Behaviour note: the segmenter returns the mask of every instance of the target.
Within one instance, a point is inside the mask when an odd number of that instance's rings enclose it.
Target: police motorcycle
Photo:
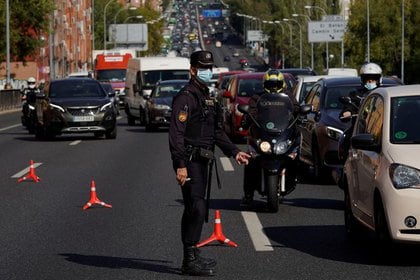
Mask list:
[[[266,196],[268,209],[271,212],[278,212],[279,202],[280,196],[285,196],[294,190],[296,183],[296,172],[297,156],[299,144],[299,132],[297,126],[297,122],[301,120],[300,116],[309,113],[311,107],[307,105],[301,105],[299,112],[299,116],[295,117],[293,113],[294,109],[293,104],[290,99],[286,94],[276,94],[264,93],[259,99],[256,106],[257,112],[255,117],[250,112],[249,105],[238,105],[238,110],[249,117],[252,121],[254,125],[249,128],[248,142],[250,153],[253,158],[259,160],[260,166],[263,170],[264,184],[262,184],[262,190],[256,190],[261,194]],[[289,167],[294,168],[294,172],[290,172],[290,177],[287,171]]]
[[[38,121],[36,107],[36,99],[40,94],[40,90],[35,87],[35,78],[32,83],[31,78],[28,81],[29,87],[22,90],[22,95],[21,99],[22,105],[22,111],[21,122],[24,127],[31,133],[35,133],[36,128]]]

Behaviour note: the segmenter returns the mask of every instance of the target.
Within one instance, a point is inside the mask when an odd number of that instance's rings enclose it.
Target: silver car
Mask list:
[[[359,227],[363,226],[375,232],[377,238],[381,241],[413,242],[420,243],[420,143],[420,85],[408,85],[395,87],[379,88],[369,94],[362,104],[352,137],[349,155],[344,167],[345,217],[346,230],[350,237],[356,236],[362,232]]]

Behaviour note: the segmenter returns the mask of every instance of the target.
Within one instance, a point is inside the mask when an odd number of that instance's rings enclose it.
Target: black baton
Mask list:
[[[205,222],[208,223],[209,217],[210,196],[211,192],[211,188],[212,172],[214,160],[209,160],[208,166],[209,170],[208,171],[207,185],[206,202],[206,213]]]

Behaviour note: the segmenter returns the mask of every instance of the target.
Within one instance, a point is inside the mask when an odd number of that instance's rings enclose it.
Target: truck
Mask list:
[[[94,78],[99,81],[103,83],[110,83],[114,90],[117,97],[118,97],[120,106],[124,105],[124,100],[125,94],[124,90],[125,84],[125,78],[129,59],[135,57],[132,52],[125,52],[121,50],[114,51],[109,51],[97,54],[95,59],[94,74]]]

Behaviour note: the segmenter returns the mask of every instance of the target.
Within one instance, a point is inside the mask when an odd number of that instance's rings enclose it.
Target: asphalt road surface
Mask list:
[[[182,259],[182,247],[180,239],[180,218],[183,209],[180,190],[176,183],[170,160],[167,130],[149,133],[139,126],[128,126],[124,112],[118,122],[118,135],[116,140],[96,139],[91,134],[62,136],[50,141],[38,141],[19,125],[19,112],[0,115],[0,279],[34,280],[63,279],[184,279],[179,270]],[[346,239],[343,222],[343,192],[335,185],[313,185],[303,173],[297,189],[283,200],[278,213],[266,213],[264,200],[257,195],[253,210],[244,212],[239,206],[242,193],[243,168],[218,152],[219,168],[223,185],[220,190],[213,184],[210,219],[203,229],[202,241],[212,234],[215,210],[220,210],[222,229],[225,236],[239,245],[235,248],[215,242],[202,247],[202,255],[217,258],[216,279],[418,279],[420,273],[419,246],[400,246],[388,251],[378,248],[372,238],[368,237],[357,242],[351,242]],[[92,179],[96,185],[96,193],[99,199],[112,205],[112,209],[96,205],[84,211],[83,207],[89,199]],[[34,161],[34,172],[42,179],[38,183],[27,181],[18,183],[18,178],[27,173],[31,159]]]

